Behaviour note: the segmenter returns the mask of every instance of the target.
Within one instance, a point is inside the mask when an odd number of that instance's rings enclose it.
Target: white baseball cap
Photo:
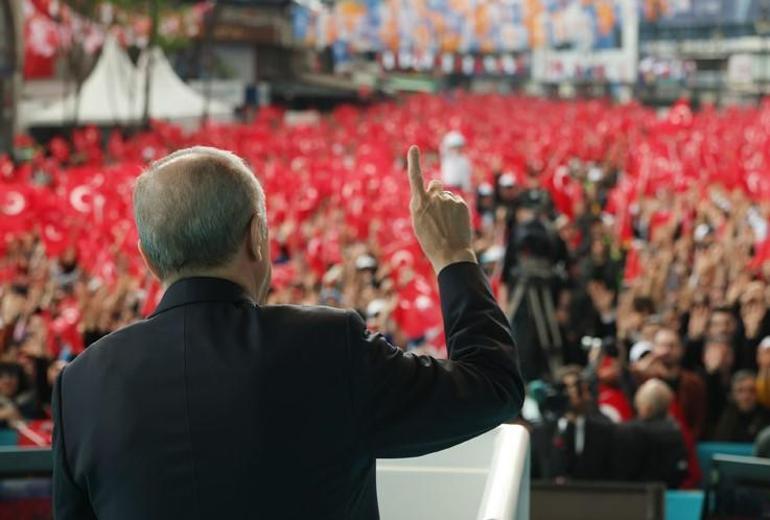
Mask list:
[[[505,173],[499,177],[498,182],[501,187],[506,187],[506,188],[515,186],[516,182],[516,179],[514,175],[510,173]]]
[[[484,196],[489,196],[494,194],[494,188],[488,183],[483,183],[478,186],[478,191],[479,195]]]
[[[629,358],[631,363],[635,363],[637,362],[652,351],[652,342],[642,340],[635,343],[631,348],[629,354]]]
[[[443,148],[463,147],[466,143],[464,136],[460,132],[454,131],[450,131],[444,136],[443,141]]]
[[[371,318],[376,316],[380,314],[387,306],[387,302],[383,299],[374,299],[367,305],[366,310],[366,315]]]

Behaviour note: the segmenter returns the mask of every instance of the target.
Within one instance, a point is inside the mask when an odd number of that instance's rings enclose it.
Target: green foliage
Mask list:
[[[176,9],[183,8],[183,4],[176,0],[65,0],[65,3],[80,14],[98,22],[100,17],[101,9],[105,4],[114,6],[118,18],[112,23],[121,24],[121,13],[129,13],[135,15],[149,16],[151,20],[150,44],[157,44],[166,51],[178,50],[189,44],[189,39],[182,34],[171,36],[163,36],[158,33],[159,26],[164,13],[171,13]]]

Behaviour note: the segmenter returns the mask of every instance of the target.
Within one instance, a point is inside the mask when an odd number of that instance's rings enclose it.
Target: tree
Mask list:
[[[12,0],[0,0],[0,154],[12,151],[16,103],[20,63],[18,49],[20,38],[17,32],[16,16],[19,15],[13,9]]]
[[[130,13],[148,15],[150,24],[146,50],[150,51],[160,43],[159,38],[159,30],[161,14],[168,6],[169,0],[113,0],[109,1],[99,0],[69,0],[68,5],[83,15],[93,20],[97,19],[100,7],[104,4],[110,4],[117,9]],[[148,55],[147,68],[143,90],[144,94],[142,118],[142,126],[149,125],[153,66],[153,55],[151,51]],[[81,77],[78,86],[78,91],[81,84],[85,77]],[[72,53],[77,58],[77,49]],[[78,64],[73,62],[73,66]]]
[[[154,58],[152,52],[157,44],[159,22],[160,18],[161,0],[147,0],[148,4],[148,9],[150,13],[150,33],[148,43],[148,48],[150,51],[148,54],[147,69],[145,77],[144,94],[144,104],[142,121],[145,126],[149,124],[150,114],[150,98],[153,69],[153,62]]]
[[[85,48],[83,31],[73,31],[71,41],[63,56],[67,69],[67,73],[75,84],[75,100],[73,126],[78,126],[78,115],[80,111],[81,91],[84,82],[90,72],[93,61],[91,57]],[[96,22],[98,10],[102,2],[98,0],[71,0],[69,3],[71,7],[86,18],[91,24]]]

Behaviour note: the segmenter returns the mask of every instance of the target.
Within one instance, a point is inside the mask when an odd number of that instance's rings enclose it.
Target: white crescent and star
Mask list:
[[[0,210],[4,215],[13,217],[21,214],[25,209],[27,205],[26,199],[23,194],[17,191],[11,191],[6,194],[4,203],[0,206]]]

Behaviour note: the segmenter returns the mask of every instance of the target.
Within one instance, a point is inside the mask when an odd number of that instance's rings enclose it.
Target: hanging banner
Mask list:
[[[533,30],[539,2],[535,0],[434,0],[419,1],[399,0],[342,0],[331,6],[318,5],[314,8],[298,5],[294,7],[293,16],[294,39],[298,44],[321,48],[330,47],[337,43],[343,44],[350,53],[395,51],[406,51],[416,55],[450,53],[503,53],[527,50],[537,43]]]
[[[636,50],[638,11],[635,0],[342,0],[331,5],[295,5],[292,19],[294,42],[299,45],[331,50],[337,64],[361,53],[376,53],[385,70],[437,70],[445,73],[518,75],[529,71],[529,63],[522,63],[521,54],[533,52],[540,55],[538,73],[546,81],[560,81],[566,77],[597,76],[613,81],[633,81],[636,74],[636,59],[628,57]]]
[[[549,83],[558,83],[568,81],[605,81],[611,83],[632,83],[636,81],[638,70],[638,6],[635,0],[542,0],[536,3],[542,7],[540,28],[543,33],[543,45],[533,48],[532,70],[534,80]]]
[[[413,71],[422,72],[439,71],[444,74],[459,74],[469,76],[501,76],[522,77],[529,74],[530,62],[528,55],[524,54],[477,54],[443,53],[439,55],[430,54],[416,55],[406,51],[396,53],[387,50],[378,54],[378,61],[384,71]]]
[[[743,24],[750,24],[762,16],[762,4],[765,0],[641,0],[640,5],[643,24],[656,24],[662,27],[702,27],[712,25]]]

